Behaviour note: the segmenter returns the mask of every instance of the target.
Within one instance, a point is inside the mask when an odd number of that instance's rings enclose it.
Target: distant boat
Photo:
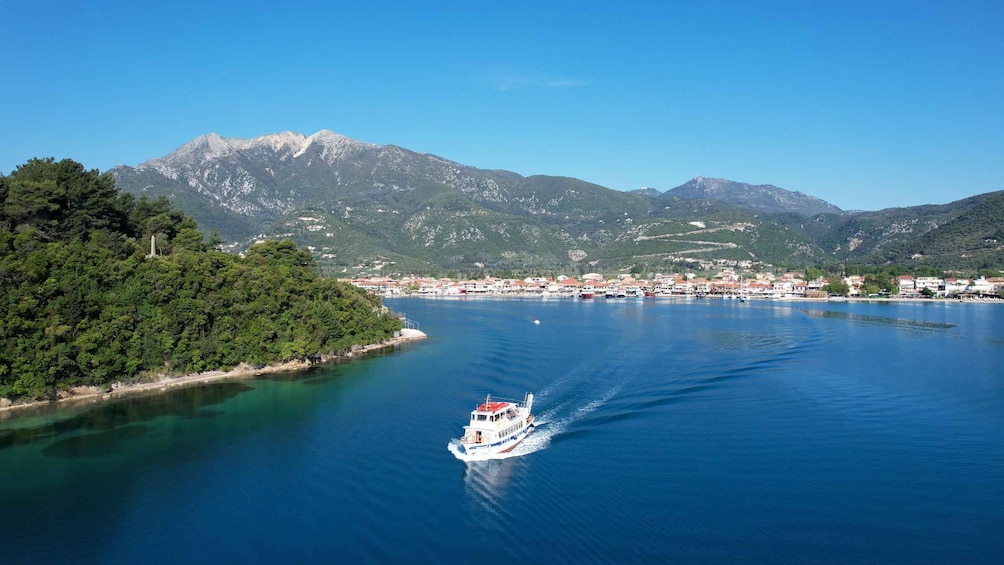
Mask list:
[[[469,425],[464,426],[464,436],[453,441],[462,455],[471,456],[489,456],[510,451],[532,431],[534,426],[534,417],[531,412],[533,401],[533,393],[527,392],[522,402],[504,401],[492,401],[491,395],[487,395],[485,401],[472,411]]]
[[[531,322],[536,325],[540,325],[540,321],[539,319],[535,319]]]

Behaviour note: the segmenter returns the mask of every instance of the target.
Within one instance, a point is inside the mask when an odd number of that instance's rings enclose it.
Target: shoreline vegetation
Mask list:
[[[378,342],[354,347],[347,352],[323,355],[316,361],[301,359],[261,366],[253,366],[243,363],[229,370],[218,370],[174,376],[167,374],[154,375],[142,382],[116,382],[107,387],[91,386],[80,386],[60,391],[55,400],[20,399],[16,401],[0,397],[0,420],[22,415],[44,407],[74,407],[147,394],[156,394],[176,389],[228,380],[252,379],[266,374],[303,371],[312,367],[328,363],[353,359],[375,351],[399,347],[403,344],[421,340],[427,337],[422,331],[405,329],[399,336],[385,339]]]
[[[288,240],[265,240],[252,245],[242,256],[222,252],[220,238],[200,232],[196,224],[165,198],[153,201],[118,192],[110,175],[88,170],[72,160],[33,159],[7,176],[0,174],[0,343],[0,399],[0,405],[23,403],[21,399],[53,401],[61,397],[112,393],[127,384],[159,380],[158,375],[199,375],[218,368],[264,367],[294,359],[320,361],[322,352],[347,352],[400,335],[406,321],[383,305],[381,299],[353,286],[323,277],[312,253]]]

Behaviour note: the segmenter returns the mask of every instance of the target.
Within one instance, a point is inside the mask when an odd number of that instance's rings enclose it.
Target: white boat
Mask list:
[[[464,426],[464,435],[455,441],[460,454],[464,456],[489,456],[510,451],[532,431],[534,426],[534,418],[531,412],[534,394],[527,392],[522,402],[508,401],[493,401],[490,394],[486,397],[485,401],[472,411],[469,425]]]

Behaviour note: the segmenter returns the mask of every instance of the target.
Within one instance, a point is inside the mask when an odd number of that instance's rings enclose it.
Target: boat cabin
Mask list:
[[[497,402],[492,402],[489,395],[485,402],[479,405],[471,414],[471,425],[479,424],[494,423],[515,419],[519,417],[517,407],[514,403],[501,401]]]
[[[508,402],[491,402],[490,399],[477,407],[471,414],[471,423],[474,424],[478,423],[497,422],[501,420],[504,414],[508,416],[510,413],[515,414],[515,410],[512,404]]]

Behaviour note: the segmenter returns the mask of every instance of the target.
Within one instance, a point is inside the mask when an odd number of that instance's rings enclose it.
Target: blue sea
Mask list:
[[[438,563],[449,562],[612,563],[725,562],[758,563],[1004,563],[1004,305],[943,302],[885,303],[631,299],[590,300],[391,299],[386,304],[419,323],[429,339],[353,361],[252,380],[205,385],[149,396],[0,420],[0,563]],[[475,463],[461,462],[446,449],[485,394],[519,399],[534,391],[538,429],[507,458]]]

